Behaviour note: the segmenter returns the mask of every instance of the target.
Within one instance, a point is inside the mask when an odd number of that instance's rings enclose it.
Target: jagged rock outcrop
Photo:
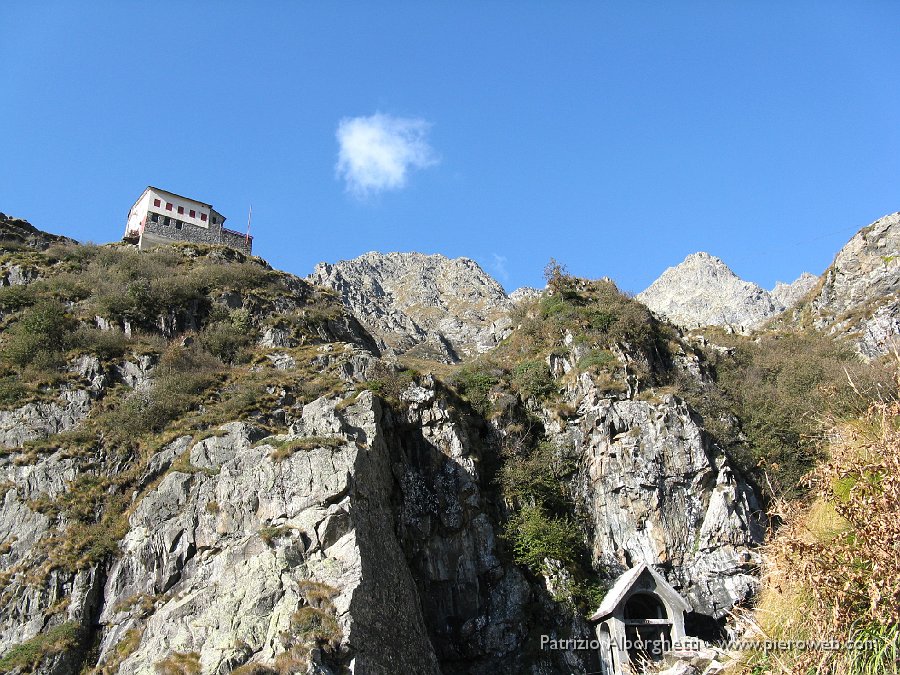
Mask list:
[[[540,289],[529,287],[520,287],[509,294],[509,298],[514,304],[518,304],[524,301],[533,299],[538,297],[543,293]]]
[[[9,247],[10,245],[27,247],[43,251],[53,244],[57,243],[76,244],[75,240],[59,235],[50,234],[36,228],[27,221],[0,213],[0,241],[5,246]]]
[[[544,411],[545,424],[555,445],[568,451],[580,466],[575,481],[579,507],[590,523],[593,555],[597,566],[618,574],[641,562],[656,566],[700,614],[720,619],[736,605],[750,600],[759,588],[758,569],[761,559],[757,550],[765,534],[765,517],[754,492],[704,431],[700,420],[684,401],[669,394],[656,401],[621,400],[598,388],[590,376],[584,372],[567,387],[566,400],[577,405],[577,413],[563,422],[550,411]],[[569,354],[569,371],[574,368],[577,356]],[[684,367],[691,369],[696,365],[684,357]]]
[[[664,316],[674,323],[685,328],[694,328],[709,325],[725,326],[744,332],[759,325],[765,320],[783,310],[782,306],[776,304],[768,292],[757,285],[740,279],[722,260],[703,252],[689,255],[680,265],[669,268],[650,286],[635,297],[656,313]]]
[[[26,221],[8,216],[0,212],[0,247],[44,250],[54,244],[76,244],[74,240],[62,236],[46,233],[34,227]],[[7,286],[19,286],[26,285],[40,278],[40,272],[29,264],[3,260],[0,264],[0,287]]]
[[[469,258],[448,259],[444,256],[415,253],[382,253],[370,252],[352,260],[335,263],[320,263],[307,280],[335,291],[349,310],[380,341],[382,348],[395,353],[410,353],[447,361],[456,361],[459,357],[484,352],[497,344],[509,331],[510,323],[506,315],[512,304],[501,286]]]
[[[804,271],[794,282],[787,284],[779,281],[770,294],[775,303],[786,309],[792,308],[799,304],[804,298],[819,283],[819,277]]]
[[[9,448],[19,447],[26,441],[44,437],[72,429],[87,416],[91,406],[91,396],[87,390],[67,388],[62,389],[58,398],[48,402],[32,402],[12,410],[0,411],[0,447]]]
[[[870,357],[891,352],[900,333],[900,301],[897,296],[900,289],[900,213],[893,213],[878,220],[858,232],[841,250],[823,276],[820,290],[810,299],[809,306],[815,326],[852,337],[856,342],[861,353]]]
[[[320,674],[351,667],[355,672],[516,673],[590,672],[591,654],[562,651],[535,654],[536,633],[590,637],[584,620],[571,621],[540,583],[535,584],[500,551],[495,510],[485,493],[484,463],[496,453],[497,429],[460,412],[435,381],[426,377],[400,393],[401,407],[388,410],[369,391],[338,407],[338,399],[321,398],[302,407],[289,433],[271,437],[251,423],[228,423],[195,442],[189,435],[177,438],[149,459],[118,554],[77,572],[52,571],[52,592],[14,583],[6,587],[17,598],[0,617],[0,651],[64,620],[79,626],[89,642],[99,638],[98,664],[121,672],[150,673],[174,654],[194,659],[201,673],[224,673],[245,664],[271,665],[291,651],[292,617],[309,604],[309,585],[329,591],[328,605],[341,635],[333,652],[312,652]],[[577,459],[580,508],[589,521],[594,559],[599,569],[614,572],[641,559],[656,564],[700,612],[718,616],[755,589],[752,568],[759,534],[752,495],[708,441],[685,404],[670,396],[659,402],[616,400],[582,377],[564,393],[578,409],[564,424],[544,412],[550,439]],[[11,544],[3,562],[14,569],[25,565],[51,521],[29,504],[62,494],[79,475],[117,470],[57,452],[31,466],[5,462],[7,492],[0,508],[0,535]],[[82,657],[76,648],[50,660],[43,672],[71,673]],[[30,523],[27,536],[20,536],[20,523]],[[65,601],[63,616],[52,608]]]
[[[127,673],[155,673],[154,665],[173,652],[198,654],[201,672],[224,673],[246,663],[272,664],[286,648],[281,634],[292,635],[292,616],[312,601],[304,597],[304,586],[313,582],[329,589],[343,649],[340,655],[324,656],[317,672],[329,672],[343,664],[361,672],[440,672],[425,627],[416,590],[394,531],[390,458],[380,426],[382,411],[376,399],[366,392],[339,417],[331,404],[321,400],[306,406],[293,434],[265,443],[259,430],[239,423],[224,426],[225,435],[200,441],[189,450],[191,472],[171,471],[141,502],[130,519],[130,531],[122,543],[123,554],[110,569],[104,591],[100,663],[108,662],[129,630],[138,630],[141,638],[133,653],[119,666]],[[274,460],[275,446],[312,436],[312,446]],[[134,603],[149,597],[150,616],[141,617]],[[315,437],[326,434],[337,443],[315,448]]]
[[[650,286],[635,297],[653,311],[680,326],[689,329],[705,326],[723,326],[739,332],[746,332],[758,327],[768,319],[797,304],[817,284],[818,278],[806,272],[790,284],[778,283],[771,293],[756,284],[742,280],[720,259],[703,252],[689,255],[680,265],[669,268]]]
[[[337,625],[334,652],[313,652],[316,672],[416,673],[563,672],[588,670],[584,655],[559,652],[538,657],[523,650],[534,620],[535,590],[515,565],[501,559],[490,511],[480,490],[484,444],[428,382],[410,387],[401,395],[409,408],[392,414],[368,391],[337,411],[336,400],[319,399],[306,406],[288,434],[268,438],[256,425],[228,423],[195,444],[189,435],[174,440],[150,460],[144,482],[149,487],[137,497],[117,557],[75,573],[55,571],[51,594],[15,584],[7,588],[18,600],[7,605],[0,626],[0,652],[64,620],[76,624],[88,642],[99,625],[97,665],[121,672],[151,674],[173,654],[192,659],[201,673],[226,673],[245,664],[274,665],[302,636],[294,624],[297,612],[311,606],[310,587],[329,593],[327,608]],[[57,496],[87,467],[56,453],[27,468],[7,465],[10,484],[0,511],[0,534],[17,531],[20,523],[31,523],[28,536],[12,540],[5,562],[23,563],[50,523],[27,504],[35,498]],[[74,673],[81,655],[74,648],[44,663],[40,673]],[[67,603],[63,617],[52,608],[63,600]],[[584,622],[574,628],[587,638]],[[552,617],[540,627],[553,630]]]

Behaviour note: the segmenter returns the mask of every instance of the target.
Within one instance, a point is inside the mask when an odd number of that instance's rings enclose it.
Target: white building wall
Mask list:
[[[151,191],[147,207],[149,212],[153,212],[204,228],[209,227],[212,222],[212,215],[218,215],[218,225],[221,225],[222,218],[206,205],[190,199],[179,197],[163,191]],[[159,200],[160,204],[155,206],[155,200]],[[171,210],[167,209],[167,205],[172,205]],[[189,215],[193,209],[195,216]],[[206,220],[202,220],[202,215],[206,215]],[[183,212],[179,214],[179,207]]]
[[[125,236],[139,236],[142,232],[142,224],[150,219],[151,214],[159,214],[160,221],[164,218],[171,218],[201,228],[208,229],[212,226],[214,231],[220,229],[223,225],[225,218],[209,206],[194,200],[178,196],[163,190],[148,188],[141,196],[131,209],[127,219]]]
[[[139,233],[141,224],[148,211],[148,206],[151,202],[150,192],[146,191],[142,196],[135,204],[132,208],[127,219],[125,236],[136,235]]]

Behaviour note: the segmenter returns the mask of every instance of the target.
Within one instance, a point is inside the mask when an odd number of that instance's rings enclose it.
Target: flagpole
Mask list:
[[[251,225],[252,213],[252,204],[250,204],[248,216],[247,230],[246,235],[246,242],[249,243],[250,229]]]

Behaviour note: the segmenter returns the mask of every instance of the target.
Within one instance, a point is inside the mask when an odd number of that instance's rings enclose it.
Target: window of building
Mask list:
[[[217,224],[217,219],[214,215],[212,218],[212,224]]]
[[[158,207],[162,204],[161,203],[160,199],[154,199],[153,205],[156,207]]]
[[[189,214],[191,218],[195,218],[196,217],[195,210],[194,211],[193,209],[189,211]]]
[[[159,215],[155,213],[151,213],[150,220],[155,223],[159,222]]]
[[[179,230],[182,229],[183,223],[180,221],[176,220],[175,223],[175,228]]]
[[[166,202],[166,210],[171,211],[173,207],[173,205],[174,204]]]
[[[183,206],[179,206],[178,208],[178,212],[179,214],[183,214],[184,212],[184,208]]]
[[[202,215],[201,213],[201,221],[205,222],[207,220],[207,216],[204,212]]]

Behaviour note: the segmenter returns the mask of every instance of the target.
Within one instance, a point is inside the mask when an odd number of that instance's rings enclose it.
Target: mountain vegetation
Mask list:
[[[822,287],[839,294],[848,276],[832,271],[794,309],[749,335],[729,325],[684,331],[604,279],[579,279],[551,259],[543,292],[508,296],[471,261],[415,254],[370,254],[300,279],[228,248],[183,243],[145,252],[123,244],[81,245],[0,215],[0,670],[18,673],[236,673],[359,672],[590,672],[598,667],[595,653],[536,648],[541,634],[590,638],[589,619],[618,575],[640,560],[652,562],[684,596],[709,640],[729,630],[778,638],[830,635],[871,640],[878,648],[860,653],[735,653],[733,665],[747,672],[883,672],[897,656],[897,409],[896,363],[881,354],[867,356],[858,332],[846,330],[848,308],[832,324],[823,320]],[[892,261],[864,274],[840,255],[836,264],[879,287]],[[869,236],[892,242],[892,229],[879,226]],[[866,297],[861,312],[878,312],[876,298]]]

